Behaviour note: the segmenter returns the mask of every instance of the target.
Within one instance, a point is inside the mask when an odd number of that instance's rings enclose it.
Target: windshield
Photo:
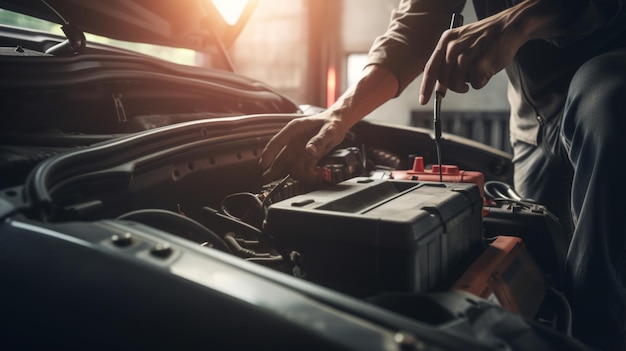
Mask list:
[[[142,43],[130,42],[113,39],[87,33],[85,35],[87,42],[103,44],[118,48],[124,49],[159,58],[171,62],[186,65],[196,66],[206,62],[198,58],[199,55],[194,51],[189,49],[178,48]],[[63,32],[60,25],[52,22],[2,9],[0,9],[0,24],[13,26],[26,29],[42,31],[50,34],[64,36]]]

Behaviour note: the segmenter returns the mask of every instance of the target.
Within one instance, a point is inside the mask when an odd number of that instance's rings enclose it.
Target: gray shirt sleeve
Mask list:
[[[423,72],[424,66],[428,59],[442,32],[449,27],[451,17],[453,12],[461,13],[466,0],[401,0],[397,8],[392,12],[391,19],[386,32],[377,38],[370,50],[367,65],[377,64],[386,67],[395,75],[399,83],[399,89],[396,96],[400,94],[415,78]]]

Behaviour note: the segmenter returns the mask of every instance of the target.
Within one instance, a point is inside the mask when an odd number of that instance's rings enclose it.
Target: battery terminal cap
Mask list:
[[[443,174],[459,174],[460,172],[459,167],[455,165],[442,165],[441,168]],[[432,168],[432,172],[435,173],[439,173],[439,165],[433,165]]]
[[[424,172],[424,161],[423,157],[419,156],[415,156],[414,159],[413,163],[412,172]]]

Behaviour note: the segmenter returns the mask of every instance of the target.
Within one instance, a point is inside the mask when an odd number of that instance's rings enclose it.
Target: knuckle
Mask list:
[[[294,119],[292,119],[292,120],[288,122],[287,127],[298,127],[296,126],[301,125],[302,120],[298,118]]]
[[[311,144],[315,144],[313,145],[319,146],[322,142],[322,137],[318,135],[316,135],[310,139],[308,143]]]
[[[467,67],[469,64],[469,59],[467,54],[464,54],[462,53],[457,56],[457,63],[459,67]]]
[[[489,80],[489,77],[482,75],[472,79],[471,84],[474,89],[480,89],[486,85]]]
[[[452,35],[452,30],[448,29],[447,29],[442,32],[442,33],[440,41],[447,41]]]
[[[431,68],[432,70],[433,64],[432,60],[427,61],[424,67],[425,72],[426,70],[425,75],[429,74],[428,73],[429,70],[430,72]]]

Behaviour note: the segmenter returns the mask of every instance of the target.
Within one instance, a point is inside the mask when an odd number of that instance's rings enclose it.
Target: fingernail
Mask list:
[[[424,94],[421,94],[419,97],[419,102],[422,106],[423,105],[426,103],[426,98]]]

